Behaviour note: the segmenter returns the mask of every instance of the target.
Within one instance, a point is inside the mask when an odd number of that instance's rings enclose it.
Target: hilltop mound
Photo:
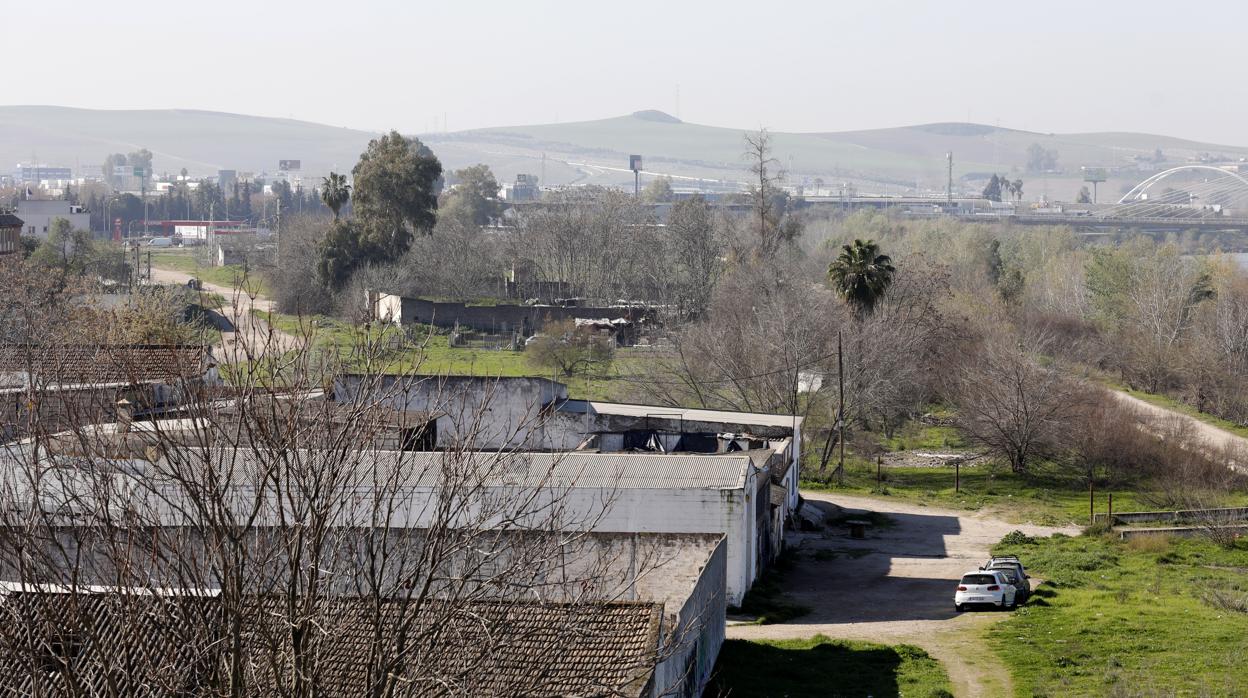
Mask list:
[[[683,123],[681,120],[671,115],[659,110],[641,110],[632,113],[632,117],[643,120],[662,123],[679,124]]]

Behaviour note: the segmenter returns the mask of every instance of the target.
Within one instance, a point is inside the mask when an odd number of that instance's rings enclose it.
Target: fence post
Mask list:
[[[1090,515],[1089,522],[1089,526],[1094,525],[1095,522],[1094,517],[1094,483],[1089,479],[1089,511]]]
[[[960,460],[955,460],[955,493],[960,493]]]
[[[1111,528],[1114,524],[1113,513],[1113,494],[1111,491],[1108,495],[1108,506],[1107,523]]]
[[[877,455],[877,491],[882,488],[882,477],[881,473],[882,463],[882,455]]]

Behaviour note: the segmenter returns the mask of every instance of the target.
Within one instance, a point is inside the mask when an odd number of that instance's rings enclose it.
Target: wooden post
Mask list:
[[[955,493],[960,493],[960,460],[955,460]]]
[[[1111,491],[1108,495],[1108,506],[1107,523],[1111,528],[1114,524],[1113,515],[1113,494]]]
[[[877,455],[877,490],[880,490],[882,487],[882,455]]]
[[[1089,499],[1090,525],[1094,525],[1095,522],[1094,517],[1094,484],[1090,479],[1089,484]]]

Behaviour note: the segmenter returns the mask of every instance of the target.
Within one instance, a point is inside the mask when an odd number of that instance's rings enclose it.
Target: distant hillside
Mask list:
[[[19,161],[29,161],[35,155],[41,161],[53,166],[100,165],[108,153],[128,152],[145,147],[153,152],[153,169],[157,172],[178,172],[184,167],[196,174],[215,174],[217,169],[276,171],[279,159],[301,159],[306,172],[321,173],[334,169],[351,169],[373,133],[300,121],[191,110],[91,110],[42,106],[0,106],[0,171],[6,171]]]
[[[955,177],[1001,171],[1024,180],[1027,199],[1043,194],[1068,199],[1081,184],[1080,166],[1131,166],[1135,155],[1150,158],[1159,148],[1171,164],[1207,153],[1235,158],[1248,157],[1248,148],[1201,143],[1162,136],[1127,133],[1043,134],[968,123],[942,123],[893,128],[829,133],[773,133],[774,155],[789,173],[789,181],[811,187],[820,179],[828,189],[850,181],[859,192],[942,191],[946,180],[945,152],[954,152]],[[189,110],[108,111],[36,106],[0,107],[0,172],[33,156],[51,165],[98,165],[106,154],[145,147],[153,151],[156,172],[176,172],[183,167],[198,175],[224,168],[255,171],[275,171],[279,159],[301,159],[308,174],[350,170],[374,133],[293,120]],[[646,171],[642,183],[660,174],[674,176],[676,184],[734,188],[747,178],[742,141],[744,130],[686,123],[662,111],[648,110],[625,116],[584,122],[491,128],[421,136],[450,170],[483,161],[492,167],[501,181],[510,181],[518,172],[542,176],[544,184],[632,185],[628,154],[642,154]],[[1025,173],[1028,148],[1035,143],[1057,152],[1057,173]],[[1144,177],[1148,173],[1132,171],[1101,186],[1104,199]],[[958,183],[969,192],[977,185]]]
[[[789,173],[790,182],[810,186],[819,178],[830,188],[848,180],[860,193],[910,190],[943,191],[947,175],[945,154],[953,151],[955,179],[968,174],[997,172],[1024,179],[1028,199],[1044,193],[1066,197],[1082,185],[1080,167],[1135,166],[1134,155],[1151,158],[1159,148],[1170,163],[1178,163],[1207,152],[1234,158],[1248,157],[1248,148],[1194,142],[1170,137],[1130,133],[1043,134],[975,124],[945,123],[871,130],[821,133],[773,133],[774,155]],[[548,183],[632,184],[627,165],[629,153],[643,154],[646,171],[689,178],[732,182],[746,180],[742,139],[744,130],[688,124],[662,112],[646,111],[622,117],[583,122],[482,129],[429,137],[429,143],[439,152],[453,150],[458,159],[497,157],[503,152],[512,165],[528,161],[528,171],[537,174],[545,153]],[[1057,173],[1026,173],[1027,151],[1033,143],[1057,152]],[[1106,195],[1147,176],[1147,172],[1132,172],[1101,186]]]

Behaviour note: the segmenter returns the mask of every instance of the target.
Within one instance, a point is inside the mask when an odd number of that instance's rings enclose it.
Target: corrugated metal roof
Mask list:
[[[0,344],[0,372],[10,374],[34,372],[44,382],[59,384],[130,383],[200,378],[213,363],[209,347],[201,345],[26,345]]]
[[[681,419],[688,421],[752,425],[788,428],[794,428],[795,418],[791,415],[755,413],[675,407],[641,405],[592,401],[584,401],[568,400],[568,404],[587,403],[597,414],[626,416],[639,418],[650,417],[672,419]],[[804,418],[796,417],[796,426],[800,426]]]
[[[743,489],[752,461],[747,454],[715,455],[608,453],[542,453],[350,451],[291,451],[270,454],[249,449],[213,449],[212,456],[222,472],[231,471],[236,482],[256,482],[281,459],[289,466],[316,468],[344,466],[352,472],[342,486],[368,487],[380,482],[390,482],[406,487],[435,487],[448,482],[472,482],[492,486],[621,489]],[[195,468],[207,458],[201,449],[183,448],[165,456],[155,467],[133,460],[138,471]]]

